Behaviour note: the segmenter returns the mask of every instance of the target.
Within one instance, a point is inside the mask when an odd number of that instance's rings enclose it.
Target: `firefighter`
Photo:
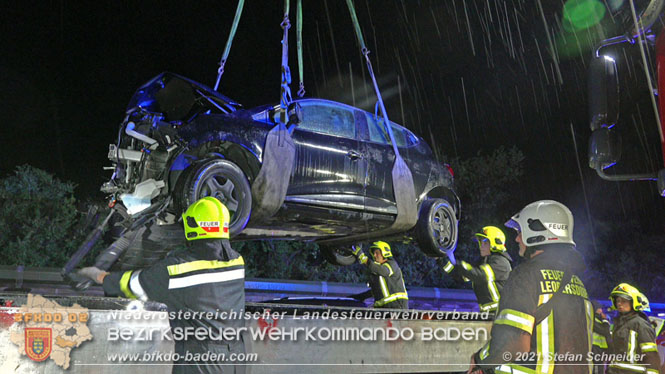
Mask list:
[[[660,358],[657,351],[655,331],[644,311],[650,311],[648,299],[636,288],[626,283],[621,283],[612,290],[610,297],[612,303],[612,307],[620,313],[614,321],[612,332],[612,340],[608,351],[617,359],[610,361],[608,373],[613,374],[636,373],[659,374]]]
[[[519,255],[526,259],[510,275],[503,289],[498,311],[491,330],[491,338],[471,359],[469,373],[554,373],[589,374],[591,368],[590,356],[593,322],[593,308],[588,298],[586,289],[578,276],[584,272],[584,262],[573,241],[573,217],[566,205],[550,200],[542,200],[527,205],[507,222],[505,226],[517,230],[516,242],[519,246]]]
[[[161,302],[167,305],[170,315],[180,316],[169,319],[175,342],[175,352],[182,358],[174,363],[173,373],[242,373],[242,366],[229,366],[227,362],[220,361],[208,362],[185,361],[184,356],[188,353],[192,355],[209,353],[221,356],[244,352],[243,339],[219,340],[220,331],[236,331],[245,324],[239,316],[244,310],[245,303],[244,286],[244,260],[229,244],[229,210],[214,197],[204,197],[191,205],[182,216],[187,244],[186,250],[173,252],[164,259],[145,269],[108,273],[94,267],[82,268],[79,273],[103,285],[106,294],[116,296],[123,295],[128,298]],[[211,334],[202,340],[197,337],[175,339],[177,330],[186,331],[188,327]],[[201,315],[212,311],[216,316],[225,315],[230,318],[182,318],[184,312],[197,312]]]
[[[371,262],[362,250],[361,246],[353,246],[352,251],[360,263],[367,266],[367,270],[369,278],[370,291],[375,300],[374,307],[379,308],[408,309],[408,295],[405,286],[402,273],[397,262],[394,260],[389,243],[381,241],[377,241],[372,243],[369,250],[373,260]]]
[[[464,261],[459,261],[456,267],[449,259],[442,268],[447,273],[460,276],[464,279],[471,280],[481,312],[496,312],[499,304],[500,295],[504,285],[512,269],[511,264],[512,259],[506,251],[505,240],[505,235],[499,228],[492,226],[484,226],[481,233],[476,233],[475,236],[479,244],[479,248],[482,259],[482,265],[475,267]]]
[[[593,299],[592,304],[594,311],[594,315],[593,336],[592,351],[594,355],[594,374],[601,374],[605,372],[606,360],[603,355],[608,353],[609,342],[611,341],[610,324],[605,313],[604,313],[602,305],[597,301]]]

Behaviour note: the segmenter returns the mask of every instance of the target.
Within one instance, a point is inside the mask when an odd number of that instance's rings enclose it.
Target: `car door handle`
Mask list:
[[[346,153],[347,157],[348,157],[352,160],[356,160],[364,157],[363,156],[361,153],[360,153],[352,150]]]

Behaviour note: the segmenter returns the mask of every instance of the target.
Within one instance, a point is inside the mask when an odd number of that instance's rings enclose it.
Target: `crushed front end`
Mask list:
[[[135,227],[157,218],[167,223],[173,223],[176,215],[166,210],[171,201],[170,194],[178,175],[182,169],[183,154],[187,149],[187,143],[179,137],[179,130],[201,114],[216,113],[230,113],[236,111],[240,105],[226,97],[198,83],[171,73],[162,73],[138,89],[130,101],[125,119],[120,126],[116,143],[109,145],[108,157],[113,163],[114,172],[110,180],[101,187],[102,192],[109,194],[109,203],[123,218],[124,226],[128,228]]]

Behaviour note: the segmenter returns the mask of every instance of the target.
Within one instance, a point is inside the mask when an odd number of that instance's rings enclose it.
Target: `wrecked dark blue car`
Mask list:
[[[415,226],[396,232],[389,231],[398,213],[391,173],[396,158],[384,121],[373,114],[351,106],[327,100],[309,98],[296,100],[288,128],[294,150],[292,167],[284,167],[286,185],[283,199],[271,202],[277,207],[269,212],[257,205],[259,199],[270,200],[264,196],[257,196],[255,183],[261,171],[266,155],[266,137],[279,121],[279,104],[248,109],[203,85],[170,73],[162,73],[137,90],[130,103],[115,144],[110,145],[109,158],[114,164],[114,175],[102,187],[121,219],[116,225],[125,228],[123,236],[142,225],[144,231],[123,256],[134,266],[150,261],[157,244],[145,245],[153,241],[180,240],[178,219],[189,204],[204,196],[216,196],[228,207],[232,215],[230,230],[233,240],[265,239],[293,239],[318,241],[327,259],[336,264],[349,264],[355,259],[342,249],[355,243],[377,239],[416,240],[422,250],[430,256],[442,256],[456,246],[460,205],[454,190],[452,169],[436,160],[429,146],[411,131],[394,123],[390,124],[399,152],[411,172],[417,216]]]

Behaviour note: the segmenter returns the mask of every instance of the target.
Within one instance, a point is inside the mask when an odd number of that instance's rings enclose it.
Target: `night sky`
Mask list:
[[[526,177],[515,187],[514,211],[532,201],[551,197],[570,206],[582,228],[596,217],[639,222],[644,232],[663,233],[664,198],[658,197],[654,183],[615,183],[603,181],[587,166],[588,117],[587,112],[586,73],[593,45],[602,37],[615,36],[628,23],[627,3],[620,0],[599,1],[613,8],[594,26],[567,34],[571,26],[562,20],[563,2],[547,0],[469,0],[383,1],[355,1],[358,15],[390,118],[422,136],[443,158],[475,156],[478,152],[489,153],[497,147],[517,145],[525,154]],[[105,1],[97,2],[44,1],[31,3],[17,2],[0,4],[2,35],[0,43],[0,113],[2,126],[0,176],[8,175],[17,165],[30,164],[77,183],[77,197],[103,200],[99,186],[110,177],[106,156],[109,143],[114,141],[128,101],[136,88],[162,71],[171,71],[212,86],[237,5],[236,1],[194,2]],[[304,64],[306,96],[327,98],[373,111],[375,101],[344,0],[304,1]],[[248,0],[245,7],[219,91],[248,107],[279,102],[282,1]],[[657,132],[637,48],[609,48],[617,59],[622,78],[621,117],[618,127],[624,139],[623,158],[616,170],[627,172],[647,172],[662,168]],[[291,60],[294,96],[298,82],[295,35],[295,0],[292,0]]]

